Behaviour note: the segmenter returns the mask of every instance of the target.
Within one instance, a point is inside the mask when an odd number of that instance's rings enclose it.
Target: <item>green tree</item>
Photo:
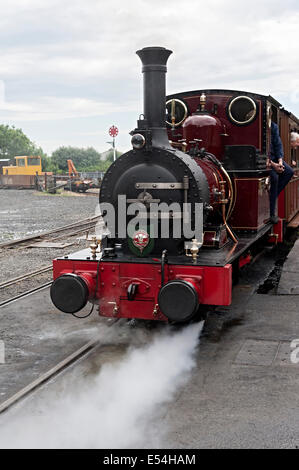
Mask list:
[[[78,171],[97,171],[95,170],[104,171],[109,167],[113,160],[113,150],[110,151],[104,160],[101,159],[101,154],[91,147],[86,149],[69,146],[60,147],[52,153],[52,165],[58,168],[58,170],[62,170],[67,171],[67,160],[70,159],[72,160],[75,166]],[[121,155],[121,152],[117,152],[117,156]]]
[[[105,161],[107,161],[111,163],[113,162],[114,158],[113,149],[110,149],[108,154],[105,159]],[[116,151],[116,158],[118,158],[121,154],[122,156],[122,152],[121,152],[117,150]]]
[[[0,125],[0,158],[6,158],[10,159],[10,164],[15,164],[14,157],[20,155],[24,155],[41,156],[42,164],[42,168],[45,172],[45,170],[51,171],[51,161],[43,151],[41,147],[39,147],[26,136],[22,130],[8,125]]]
[[[41,149],[36,147],[34,143],[25,135],[21,129],[17,129],[13,126],[4,125],[0,125],[0,154],[1,158],[9,158],[13,164],[14,160],[14,157],[20,155],[37,155]]]
[[[42,171],[46,171],[55,173],[58,171],[58,167],[53,164],[51,157],[50,157],[45,154],[40,152],[41,153],[37,154],[41,156],[42,170]]]

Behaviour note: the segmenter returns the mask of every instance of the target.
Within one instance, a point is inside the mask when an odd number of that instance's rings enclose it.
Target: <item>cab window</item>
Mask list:
[[[17,166],[24,167],[25,167],[25,159],[18,159],[17,162]]]
[[[246,125],[253,121],[257,114],[257,106],[254,100],[247,96],[237,96],[231,100],[228,106],[228,116],[232,122],[238,125]]]
[[[36,158],[29,158],[28,161],[28,165],[32,166],[35,165],[40,165],[40,160],[37,156]]]

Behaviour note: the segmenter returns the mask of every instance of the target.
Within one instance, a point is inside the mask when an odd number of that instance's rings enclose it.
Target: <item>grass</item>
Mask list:
[[[84,195],[85,194],[70,192],[72,191],[63,191],[62,189],[58,189],[56,193],[52,193],[45,191],[35,191],[33,194],[37,196],[42,196],[61,197],[80,197]]]

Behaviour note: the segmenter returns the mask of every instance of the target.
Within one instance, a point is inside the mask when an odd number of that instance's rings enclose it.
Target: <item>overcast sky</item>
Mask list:
[[[164,46],[174,51],[168,62],[167,93],[207,88],[225,88],[250,91],[274,96],[287,109],[299,117],[299,0],[147,0],[0,0],[0,122],[21,127],[26,134],[49,154],[60,145],[93,146],[101,152],[109,147],[108,129],[113,123],[119,127],[118,148],[124,151],[130,147],[129,131],[135,127],[137,117],[142,111],[142,80],[140,60],[134,51],[146,46]]]

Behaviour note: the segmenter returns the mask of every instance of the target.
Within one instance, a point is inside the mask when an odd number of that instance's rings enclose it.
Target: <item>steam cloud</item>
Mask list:
[[[163,414],[165,410],[162,405],[172,400],[176,391],[186,382],[195,363],[195,354],[202,323],[188,326],[178,331],[174,331],[170,328],[162,333],[155,334],[151,343],[144,346],[131,348],[119,362],[112,364],[105,364],[93,379],[83,377],[76,388],[72,387],[61,397],[43,401],[42,407],[29,412],[19,409],[11,416],[7,415],[1,424],[0,437],[0,448],[120,448],[161,446],[161,439],[167,430],[163,425]]]

